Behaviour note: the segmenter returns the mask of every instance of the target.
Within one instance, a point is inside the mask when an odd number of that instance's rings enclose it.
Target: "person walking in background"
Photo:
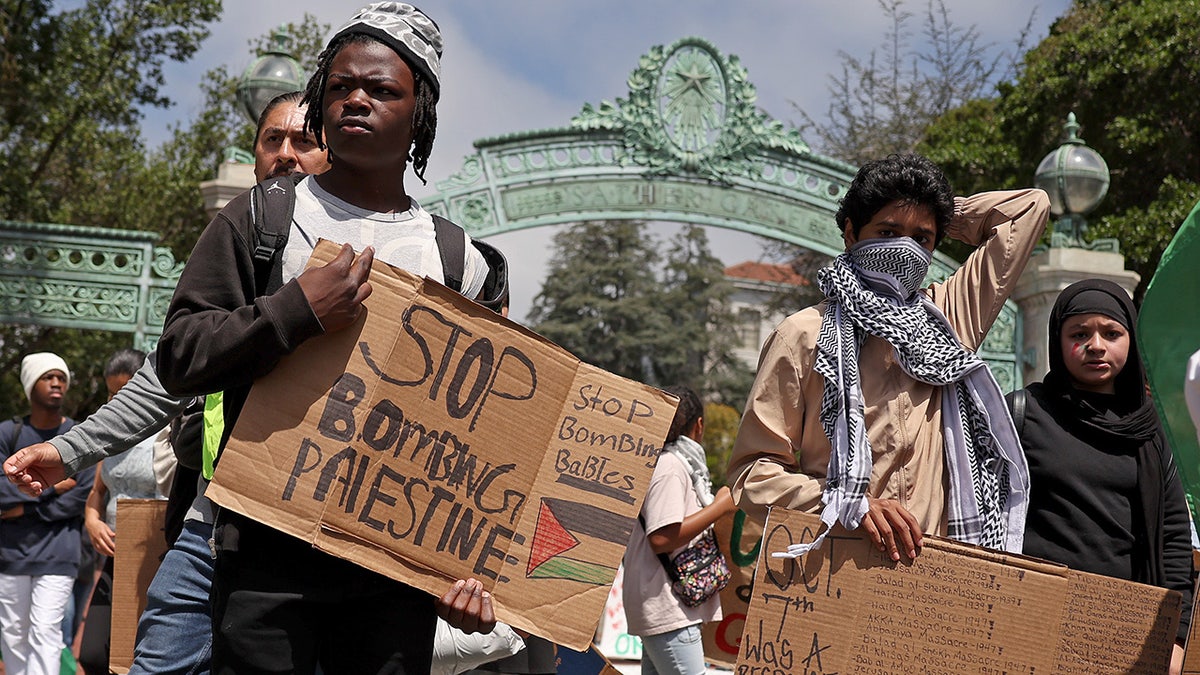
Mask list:
[[[672,558],[688,546],[723,516],[736,511],[728,486],[720,488],[714,498],[704,450],[700,444],[704,430],[703,408],[698,396],[689,387],[677,386],[664,389],[679,398],[680,402],[650,482],[638,523],[634,528],[624,560],[623,598],[629,633],[641,637],[643,648],[641,672],[645,675],[697,675],[706,671],[699,624],[722,619],[719,597],[715,594],[696,607],[687,606],[672,590],[672,581],[660,556]]]
[[[1190,520],[1181,481],[1154,404],[1147,393],[1145,375],[1135,339],[1136,311],[1128,294],[1116,283],[1092,278],[1071,285],[1061,292],[1049,316],[1049,371],[1043,380],[1007,396],[1029,465],[1031,490],[1023,553],[1061,563],[1073,569],[1174,589],[1183,594],[1183,611],[1170,671],[1179,674],[1192,611],[1192,557]]]
[[[87,469],[68,479],[46,487],[35,497],[24,494],[7,481],[0,484],[0,644],[7,675],[39,675],[59,673],[64,636],[62,625],[81,559],[81,526],[84,506],[93,481],[94,469]],[[0,423],[0,456],[7,458],[19,448],[45,441],[69,429],[75,422],[62,414],[63,401],[71,383],[68,365],[56,354],[42,352],[27,355],[21,362],[20,381],[30,403],[29,415]]]
[[[198,486],[200,450],[195,449],[194,468],[179,466],[172,497],[176,509],[187,514],[147,593],[147,609],[139,621],[134,663],[130,673],[160,675],[175,673],[202,675],[209,672],[212,636],[209,600],[213,562],[208,543],[212,535],[212,514]],[[61,436],[26,448],[5,463],[7,476],[18,486],[49,484],[106,458],[127,451],[133,444],[150,437],[183,412],[194,397],[173,397],[161,387],[152,354],[117,395],[81,424]],[[329,166],[327,154],[304,129],[305,106],[300,103],[302,92],[294,90],[271,99],[259,117],[254,145],[256,180],[324,172]],[[199,446],[199,433],[194,435],[195,445]]]
[[[826,300],[785,318],[765,343],[730,461],[728,475],[738,507],[760,520],[771,505],[821,514],[824,526],[814,542],[789,548],[793,556],[817,546],[836,521],[851,531],[861,526],[881,552],[895,561],[918,556],[926,532],[974,544],[1020,552],[1029,479],[1014,428],[1004,411],[1003,393],[985,363],[975,354],[1010,295],[1047,223],[1049,201],[1044,191],[1032,189],[982,193],[958,198],[936,164],[918,155],[896,155],[864,165],[853,180],[835,217],[847,250],[817,274]],[[947,280],[922,288],[935,248],[945,235],[978,247]]]
[[[101,573],[91,597],[78,661],[89,675],[99,675],[109,672],[109,654],[112,600],[113,560],[117,550],[116,531],[117,503],[119,499],[166,499],[158,487],[154,466],[156,437],[147,437],[125,452],[103,460],[96,468],[97,473],[85,507],[84,526],[94,549],[104,557]],[[110,400],[128,383],[145,361],[145,353],[134,349],[121,349],[109,357],[103,373]]]

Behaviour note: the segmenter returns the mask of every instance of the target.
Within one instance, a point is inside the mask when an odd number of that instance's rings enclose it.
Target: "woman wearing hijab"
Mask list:
[[[1007,397],[1028,460],[1031,490],[1023,553],[1062,563],[1074,569],[1177,590],[1183,595],[1183,614],[1172,659],[1171,673],[1180,673],[1191,612],[1192,590],[1192,559],[1188,510],[1177,469],[1146,386],[1134,332],[1138,315],[1127,293],[1115,283],[1094,278],[1070,285],[1058,297],[1049,319],[1049,371],[1045,379]]]

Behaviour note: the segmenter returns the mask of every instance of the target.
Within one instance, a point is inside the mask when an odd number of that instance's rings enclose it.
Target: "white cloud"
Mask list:
[[[600,4],[555,0],[417,0],[442,28],[446,45],[443,100],[439,108],[439,130],[429,174],[432,183],[455,172],[476,139],[525,130],[565,126],[582,105],[626,95],[626,78],[646,50],[693,34],[707,40],[723,53],[737,55],[758,89],[760,107],[785,123],[797,119],[792,102],[818,118],[826,111],[828,75],[839,66],[838,50],[861,56],[883,45],[888,23],[876,0],[747,0],[743,2],[700,0],[684,3],[661,0],[608,0]],[[148,143],[161,142],[169,123],[195,116],[201,104],[196,84],[204,72],[220,64],[237,73],[251,62],[247,41],[308,12],[336,28],[365,1],[257,0],[250,2],[226,2],[224,15],[193,62],[167,68],[167,94],[178,102],[170,111],[149,111],[145,124]],[[952,20],[959,25],[977,25],[985,42],[1010,47],[1035,8],[1034,43],[1046,34],[1048,25],[1070,5],[1069,0],[1016,0],[1006,3],[946,0]],[[500,236],[495,243],[508,250],[514,276],[514,317],[522,318],[542,279],[551,230],[534,230]],[[728,264],[758,257],[759,242],[745,234],[709,232],[715,248]],[[909,0],[914,38],[918,39],[925,2]],[[414,180],[409,182],[416,196],[429,193]]]

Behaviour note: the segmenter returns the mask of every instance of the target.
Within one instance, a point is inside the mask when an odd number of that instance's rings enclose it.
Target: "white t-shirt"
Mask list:
[[[659,634],[699,623],[721,620],[719,597],[715,595],[698,607],[686,607],[670,590],[670,580],[650,545],[646,533],[676,523],[682,523],[685,518],[701,509],[688,469],[682,460],[672,453],[663,451],[659,456],[642,509],[646,525],[644,531],[640,523],[636,523],[624,559],[623,601],[629,634],[642,636]],[[668,554],[672,558],[686,547],[682,547]]]
[[[285,283],[301,273],[318,240],[323,238],[338,244],[349,243],[359,252],[369,245],[375,247],[375,258],[397,267],[442,282],[444,277],[432,216],[413,199],[409,210],[401,213],[377,213],[350,204],[326,192],[313,177],[309,176],[299,182],[296,188],[296,202],[289,238],[282,255],[282,276]],[[471,245],[469,236],[466,240],[462,295],[474,299],[482,289],[489,270],[481,253]]]

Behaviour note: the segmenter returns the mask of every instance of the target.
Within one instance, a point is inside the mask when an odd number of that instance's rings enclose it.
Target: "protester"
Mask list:
[[[85,502],[92,485],[94,470],[88,469],[69,479],[45,485],[32,496],[23,493],[10,483],[0,482],[0,646],[7,675],[58,674],[64,641],[62,625],[80,562],[81,553],[80,530]],[[70,372],[64,360],[54,353],[43,352],[26,355],[21,363],[20,380],[30,404],[29,415],[0,423],[0,455],[7,459],[16,449],[44,441],[70,428],[75,422],[62,414],[63,400],[70,386]]]
[[[699,624],[722,619],[719,596],[715,594],[698,606],[689,607],[675,595],[661,554],[672,559],[691,544],[720,518],[736,511],[729,488],[723,486],[714,498],[704,450],[700,444],[704,430],[703,407],[696,393],[683,385],[665,389],[678,397],[680,401],[651,479],[638,522],[633,531],[624,560],[623,600],[629,633],[641,637],[643,647],[641,672],[645,675],[696,675],[706,670]]]
[[[1018,190],[955,198],[941,170],[923,156],[893,156],[863,165],[843,199],[835,220],[843,232],[846,251],[817,274],[826,301],[785,318],[765,343],[727,472],[738,507],[761,519],[770,504],[820,514],[826,527],[840,521],[848,529],[862,528],[893,561],[919,554],[925,532],[1018,552],[1021,547],[1028,488],[1025,462],[1004,406],[1001,391],[985,364],[974,354],[1007,300],[1047,222],[1048,200],[1041,190]],[[945,235],[978,247],[948,279],[921,290],[935,247]],[[812,546],[793,547],[798,554]]]
[[[306,107],[301,104],[303,91],[292,91],[277,96],[270,101],[259,116],[254,144],[255,166],[255,176],[257,181],[299,173],[312,175],[324,172],[329,166],[328,155],[318,143],[316,137],[304,129],[304,119]]]
[[[245,195],[231,202],[203,233],[179,281],[159,344],[157,368],[165,388],[179,396],[224,391],[225,443],[252,383],[308,338],[342,329],[354,321],[371,291],[367,278],[376,249],[392,264],[438,279],[443,275],[432,218],[405,191],[403,177],[411,155],[415,175],[423,176],[435,132],[441,38],[437,25],[417,9],[403,3],[377,3],[362,10],[337,32],[321,56],[304,98],[309,105],[305,127],[327,145],[333,164],[326,173],[298,181],[291,233],[282,254],[282,286],[256,298],[254,262],[246,243],[254,238]],[[239,514],[224,510],[213,532],[218,550],[213,579],[213,669],[217,672],[313,672],[318,665],[327,672],[429,672],[437,612],[466,632],[490,630],[494,622],[489,596],[477,580],[457,581],[435,613],[435,600],[423,592],[323,552]],[[465,249],[461,291],[467,298],[480,296],[488,277],[488,263],[473,245]],[[319,237],[346,243],[333,262],[306,270],[302,268]]]
[[[212,535],[211,511],[201,493],[197,508],[190,510],[182,531],[165,558],[149,590],[147,609],[140,620],[132,673],[209,673],[212,638],[209,597],[212,573],[212,558],[208,545]],[[122,451],[151,434],[181,413],[193,397],[172,397],[161,388],[152,355],[127,386],[95,414],[63,436],[22,450],[18,463],[6,463],[6,473],[16,483],[30,487]],[[297,139],[297,134],[304,134],[302,92],[290,92],[274,98],[260,115],[255,145],[256,177],[261,180],[300,173],[321,173],[329,168],[327,152],[311,139]],[[454,638],[447,653],[449,667],[459,659],[476,664],[478,655],[468,653],[473,645],[485,650],[500,648],[500,641],[475,640],[446,625],[438,629]],[[194,486],[200,472],[179,467]]]
[[[106,459],[97,465],[95,479],[85,507],[84,526],[93,547],[104,559],[101,572],[91,596],[78,661],[90,675],[98,675],[109,672],[111,614],[112,606],[113,559],[116,554],[116,529],[117,503],[119,499],[165,499],[158,486],[154,465],[157,437],[147,437],[125,452]],[[128,383],[145,362],[146,354],[134,349],[121,349],[110,356],[103,371],[109,401]]]
[[[180,476],[171,500],[186,500],[181,506],[187,517],[148,590],[146,610],[139,621],[134,661],[130,674],[208,673],[211,650],[210,594],[212,573],[212,558],[208,543],[212,536],[211,508],[187,509],[193,498],[206,507],[202,492],[197,496],[198,469],[178,468]],[[13,460],[5,463],[5,472],[15,483],[35,489],[125,450],[158,432],[185,409],[194,397],[173,397],[159,383],[153,355],[108,404],[64,435],[22,450]],[[327,153],[303,129],[305,107],[301,105],[302,91],[281,94],[268,103],[259,118],[255,136],[256,176],[258,180],[325,171],[329,166]],[[198,433],[191,443],[199,444]]]
[[[1189,513],[1177,467],[1149,394],[1135,336],[1137,313],[1129,296],[1120,286],[1107,280],[1089,279],[1072,284],[1060,293],[1049,318],[1049,371],[1041,383],[1034,383],[1008,397],[1030,468],[1031,490],[1024,553],[1066,564],[1069,568],[1178,590],[1183,596],[1183,614],[1172,659],[1172,673],[1180,673],[1192,608],[1192,555]]]

